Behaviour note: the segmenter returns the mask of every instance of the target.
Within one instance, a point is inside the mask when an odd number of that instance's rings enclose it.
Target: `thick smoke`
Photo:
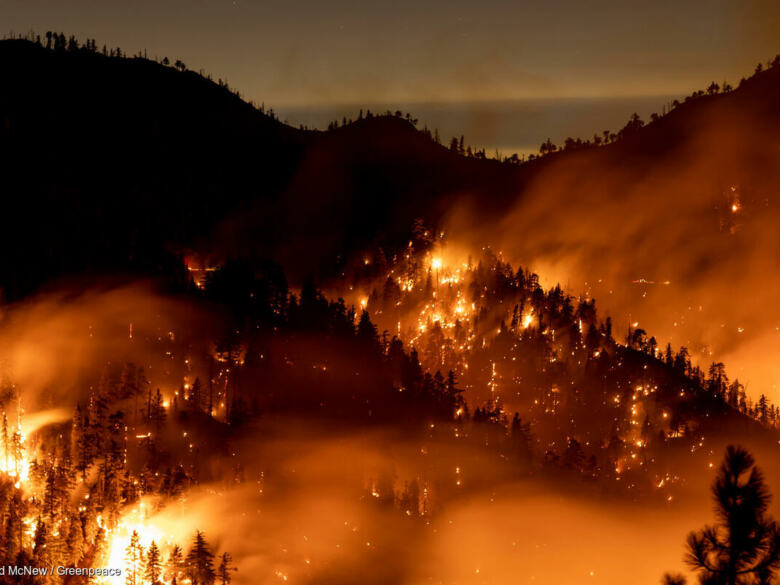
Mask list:
[[[235,447],[237,455],[246,465],[246,481],[238,486],[210,485],[188,494],[185,506],[172,502],[151,520],[164,533],[183,535],[202,529],[218,551],[231,551],[238,564],[235,583],[268,585],[278,583],[366,583],[417,585],[431,582],[452,584],[581,583],[655,585],[664,571],[685,572],[684,544],[687,533],[713,521],[708,488],[726,446],[722,441],[707,438],[700,454],[678,453],[679,464],[687,463],[691,473],[672,503],[636,502],[604,495],[587,483],[529,477],[525,479],[507,478],[505,466],[484,454],[440,445],[435,462],[420,454],[420,446],[434,447],[422,437],[408,437],[393,429],[338,433],[308,421],[286,419],[263,425]],[[414,473],[437,486],[453,481],[454,464],[461,461],[463,486],[448,498],[431,502],[431,515],[407,518],[399,508],[383,504],[358,487],[378,469],[392,469],[396,492]],[[756,456],[772,488],[780,487],[780,469],[772,458],[776,447],[755,441],[746,445]]]
[[[750,108],[750,93],[734,106],[733,94],[721,97],[700,111],[684,105],[636,138],[602,149],[552,157],[530,184],[517,194],[515,206],[502,217],[474,225],[475,208],[460,207],[449,217],[448,232],[454,239],[464,239],[472,249],[488,244],[510,261],[536,269],[544,285],[563,284],[574,294],[594,296],[600,309],[613,317],[617,336],[623,336],[633,322],[656,337],[661,347],[670,341],[675,349],[685,345],[704,369],[713,361],[724,361],[731,378],[738,377],[754,398],[761,392],[780,400],[780,371],[775,357],[780,349],[780,307],[777,303],[778,191],[780,183],[776,120],[759,107]]]
[[[70,412],[77,402],[85,399],[107,367],[121,368],[124,363],[131,362],[144,369],[146,377],[155,385],[163,386],[168,382],[177,386],[182,377],[171,359],[185,351],[198,355],[199,344],[205,344],[209,337],[199,334],[208,331],[210,317],[203,311],[186,302],[159,294],[149,282],[116,286],[102,286],[77,290],[61,290],[40,295],[22,303],[4,307],[0,327],[0,362],[4,384],[3,394],[5,403],[22,399],[23,408],[29,413],[48,408],[64,408]]]
[[[216,553],[231,552],[239,569],[234,582],[240,585],[285,583],[421,585],[425,583],[620,583],[655,584],[663,570],[681,570],[685,534],[711,520],[711,504],[705,496],[713,471],[706,462],[719,462],[724,446],[713,441],[692,461],[701,471],[691,474],[674,503],[615,501],[591,486],[530,476],[519,480],[507,464],[478,446],[432,439],[422,428],[335,429],[324,422],[281,416],[263,417],[232,440],[226,455],[204,455],[203,468],[223,469],[222,477],[168,501],[148,519],[153,537],[186,544],[196,529],[204,530]],[[29,433],[50,422],[65,419],[99,374],[102,362],[130,360],[147,367],[152,385],[180,377],[183,372],[166,372],[166,353],[188,351],[195,357],[209,351],[202,339],[209,339],[211,317],[187,303],[158,294],[146,284],[66,294],[51,294],[7,310],[2,332],[9,375],[23,394]],[[371,495],[371,484],[382,474],[390,474],[396,496],[413,478],[431,489],[430,513],[416,517]],[[771,488],[780,489],[780,469],[773,464],[776,446],[748,445],[766,470]],[[35,411],[56,403],[60,411]],[[240,467],[239,482],[229,471]],[[463,484],[456,487],[456,467]]]

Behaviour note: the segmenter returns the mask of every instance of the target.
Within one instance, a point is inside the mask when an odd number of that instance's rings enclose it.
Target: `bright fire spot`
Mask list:
[[[111,529],[104,525],[102,517],[98,516],[98,522],[106,531],[108,543],[108,559],[105,566],[114,567],[125,567],[127,563],[127,551],[134,531],[138,534],[140,547],[146,550],[153,541],[163,550],[167,550],[175,544],[172,535],[164,535],[161,530],[148,520],[146,511],[148,507],[142,502],[121,517],[115,528]],[[125,584],[126,576],[123,572],[120,576],[104,578],[101,583],[113,585]]]

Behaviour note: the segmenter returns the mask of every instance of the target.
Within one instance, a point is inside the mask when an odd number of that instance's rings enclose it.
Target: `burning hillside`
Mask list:
[[[688,537],[689,566],[714,575],[735,570],[734,558],[764,559],[744,572],[771,576],[780,563],[780,532],[769,516],[768,490],[748,451],[722,447],[738,439],[767,462],[768,483],[777,486],[780,410],[773,402],[771,360],[778,329],[774,292],[776,213],[779,58],[737,86],[717,84],[667,108],[647,125],[634,115],[622,130],[541,146],[541,156],[489,158],[455,138],[448,147],[410,115],[364,113],[323,132],[289,127],[219,83],[168,60],[156,61],[52,34],[46,39],[2,41],[0,59],[11,82],[0,98],[0,148],[9,170],[0,177],[13,222],[0,235],[9,260],[0,269],[4,294],[0,338],[0,584],[241,585],[476,585],[510,583],[651,583],[677,560],[687,527],[699,525],[709,509],[700,496],[708,482],[753,496],[749,519]],[[746,553],[723,535],[753,530]],[[71,136],[67,147],[42,148],[40,136]],[[760,343],[751,360],[725,360]],[[721,497],[721,521],[734,502]]]

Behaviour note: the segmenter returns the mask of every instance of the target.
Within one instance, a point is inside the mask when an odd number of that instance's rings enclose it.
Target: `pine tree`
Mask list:
[[[9,470],[10,441],[9,436],[7,415],[3,411],[2,418],[2,442],[3,452],[5,464],[5,469]]]
[[[150,423],[154,429],[156,434],[159,434],[165,422],[166,414],[163,400],[159,387],[150,403]]]
[[[23,448],[21,432],[21,421],[20,421],[16,431],[12,434],[12,450],[14,465],[14,476],[19,479],[21,471],[20,467],[23,460]]]
[[[48,527],[42,519],[38,516],[33,543],[33,558],[36,565],[44,567],[50,565],[52,560],[47,549],[49,537]]]
[[[59,504],[58,495],[56,485],[56,468],[51,467],[48,471],[46,475],[44,495],[44,511],[48,519],[53,519],[55,511]]]
[[[184,566],[182,549],[178,545],[174,545],[171,551],[166,564],[166,576],[172,581],[176,580],[182,571]]]
[[[13,561],[22,549],[22,538],[23,520],[25,513],[26,507],[19,490],[15,490],[13,496],[9,502],[7,516],[5,524],[5,532],[4,539],[6,556],[6,560]]]
[[[152,541],[147,552],[146,556],[145,579],[152,585],[156,585],[160,578],[162,573],[162,567],[160,551],[156,543]]]
[[[108,407],[106,398],[101,392],[90,394],[88,409],[88,417],[85,423],[85,438],[83,447],[85,451],[84,458],[87,466],[100,454],[105,447],[108,433],[107,425],[108,419]],[[100,385],[103,386],[103,380]]]
[[[585,454],[579,442],[575,438],[570,437],[563,456],[563,463],[565,468],[575,471],[580,472],[583,470],[585,459]]]
[[[185,560],[185,569],[192,582],[193,585],[213,585],[216,575],[214,569],[214,557],[207,542],[202,532],[196,531],[192,546]]]
[[[688,555],[687,562],[695,570],[700,572],[701,583],[729,585],[769,584],[780,565],[780,531],[776,522],[766,514],[771,495],[764,481],[763,474],[755,465],[753,457],[742,447],[730,445],[712,486],[717,524],[689,534],[687,540]]]
[[[92,557],[94,566],[99,566],[105,563],[108,550],[107,534],[105,528],[101,527],[98,527],[94,540],[93,551]]]
[[[76,470],[84,474],[89,464],[86,446],[86,433],[85,418],[80,405],[78,403],[72,420],[71,433],[71,459],[75,466]]]
[[[232,580],[231,572],[238,570],[232,566],[232,556],[226,552],[220,556],[220,563],[216,573],[220,581],[220,585],[229,585]]]
[[[203,393],[201,383],[198,377],[196,378],[190,389],[188,397],[189,406],[192,411],[198,412],[202,411],[203,405]]]
[[[140,537],[135,529],[131,536],[130,542],[125,550],[126,554],[125,558],[126,562],[125,572],[126,576],[126,585],[143,585],[142,576],[144,573],[144,550],[140,543]]]
[[[84,541],[83,526],[79,517],[72,516],[66,540],[66,546],[67,562],[72,566],[78,566],[84,554]]]
[[[361,314],[357,329],[357,338],[362,344],[365,351],[370,355],[374,355],[378,353],[380,348],[378,334],[376,326],[371,321],[368,312],[364,310]]]
[[[455,407],[460,406],[464,403],[463,397],[462,396],[463,390],[457,387],[456,377],[453,370],[449,370],[446,381],[445,390],[451,405]]]
[[[510,429],[510,437],[515,447],[519,459],[524,463],[528,463],[532,460],[533,439],[530,428],[530,423],[524,423],[516,411],[513,418]]]
[[[763,394],[761,394],[757,405],[758,417],[761,423],[766,424],[768,420],[768,413],[769,405],[767,397]]]

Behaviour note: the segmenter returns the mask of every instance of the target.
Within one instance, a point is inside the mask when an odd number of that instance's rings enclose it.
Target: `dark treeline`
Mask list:
[[[521,164],[556,152],[569,151],[602,146],[617,142],[633,135],[646,124],[635,112],[624,126],[616,132],[608,130],[594,134],[592,138],[567,137],[560,146],[548,139],[539,147],[539,154],[530,154],[527,159],[517,153],[506,156],[497,151],[493,159],[510,164]],[[120,47],[113,48],[103,44],[99,49],[96,39],[88,39],[82,43],[73,35],[48,31],[42,36],[31,32],[5,38],[24,39],[50,50],[75,52],[80,51],[99,52],[106,57],[127,58],[127,54]],[[693,91],[681,101],[676,99],[664,106],[661,114],[655,113],[650,114],[649,123],[654,123],[681,105],[703,97],[729,93],[736,89],[730,83],[724,80],[721,84],[713,81],[705,89]],[[374,113],[369,110],[360,109],[355,119],[345,117],[331,121],[327,127],[328,132],[357,122],[375,117],[392,117],[404,120],[416,127],[419,121],[413,114],[399,110]],[[452,137],[448,145],[449,150],[462,156],[480,159],[490,158],[484,148],[477,148],[465,143],[465,136]],[[780,54],[764,63],[757,63],[753,75],[759,74],[765,70],[780,66]],[[162,65],[174,67],[181,71],[187,71],[187,66],[180,58],[173,61],[165,57],[153,59]],[[442,144],[438,129],[431,130],[426,126],[420,130],[423,135],[437,144]],[[272,119],[279,120],[273,108],[266,109],[263,103],[258,108],[260,112],[269,115]],[[227,81],[220,78],[217,82],[219,86],[228,90],[236,96],[241,97],[239,92],[231,89]],[[149,59],[145,50],[135,53],[132,58]],[[211,75],[200,70],[198,74],[211,81]],[[742,77],[737,87],[745,83],[746,78]],[[310,130],[307,126],[301,125],[299,130]],[[254,101],[249,101],[254,107]]]
[[[119,47],[110,47],[104,44],[99,47],[97,41],[93,38],[89,38],[82,42],[74,35],[67,35],[62,32],[46,31],[43,36],[30,32],[26,34],[5,36],[5,39],[25,40],[45,49],[58,52],[83,53],[95,53],[109,58],[124,59],[131,58],[135,59],[152,60],[166,67],[172,67],[182,72],[188,71],[187,65],[180,59],[171,60],[166,56],[159,58],[151,59],[145,49],[130,56]],[[231,89],[227,80],[220,78],[216,81],[219,87],[229,91],[237,97],[241,97],[240,92]],[[275,120],[279,120],[272,108],[266,111],[263,103],[257,109],[262,113]],[[201,69],[198,74],[208,80],[213,81],[212,76]],[[254,106],[254,102],[248,101]]]
[[[558,152],[567,152],[609,145],[630,137],[647,124],[655,123],[681,105],[690,103],[700,98],[715,96],[732,92],[736,88],[726,81],[719,84],[713,81],[703,90],[696,90],[682,100],[675,99],[663,106],[662,114],[652,113],[647,123],[635,112],[622,128],[617,131],[604,130],[600,133],[594,133],[593,138],[568,137],[559,145],[552,142],[549,138],[539,146],[539,154],[520,155],[516,153],[504,156],[497,150],[491,158],[508,164],[522,164]],[[485,160],[490,157],[484,148],[478,148],[466,143],[464,135],[452,137],[447,146],[450,151],[465,157]],[[356,119],[343,117],[341,121],[333,120],[328,125],[328,130],[344,127],[376,115],[369,110],[364,113],[361,108]],[[754,71],[753,76],[780,66],[780,54],[765,63],[758,63]],[[408,112],[388,110],[379,115],[404,119],[417,126],[419,120]],[[438,144],[442,144],[438,129],[431,130],[426,126],[420,130],[428,139]],[[747,80],[743,77],[737,87],[741,87]]]
[[[203,296],[224,306],[230,313],[225,336],[216,342],[217,362],[238,365],[235,393],[229,397],[231,422],[236,423],[245,417],[248,410],[254,413],[293,410],[302,414],[311,409],[325,416],[345,416],[358,421],[403,421],[411,411],[416,415],[409,420],[449,419],[464,402],[452,372],[424,371],[415,350],[406,348],[400,339],[379,333],[366,310],[357,311],[341,299],[329,300],[308,280],[298,296],[289,290],[282,270],[276,266],[257,276],[250,263],[236,260],[228,262],[207,279]]]

